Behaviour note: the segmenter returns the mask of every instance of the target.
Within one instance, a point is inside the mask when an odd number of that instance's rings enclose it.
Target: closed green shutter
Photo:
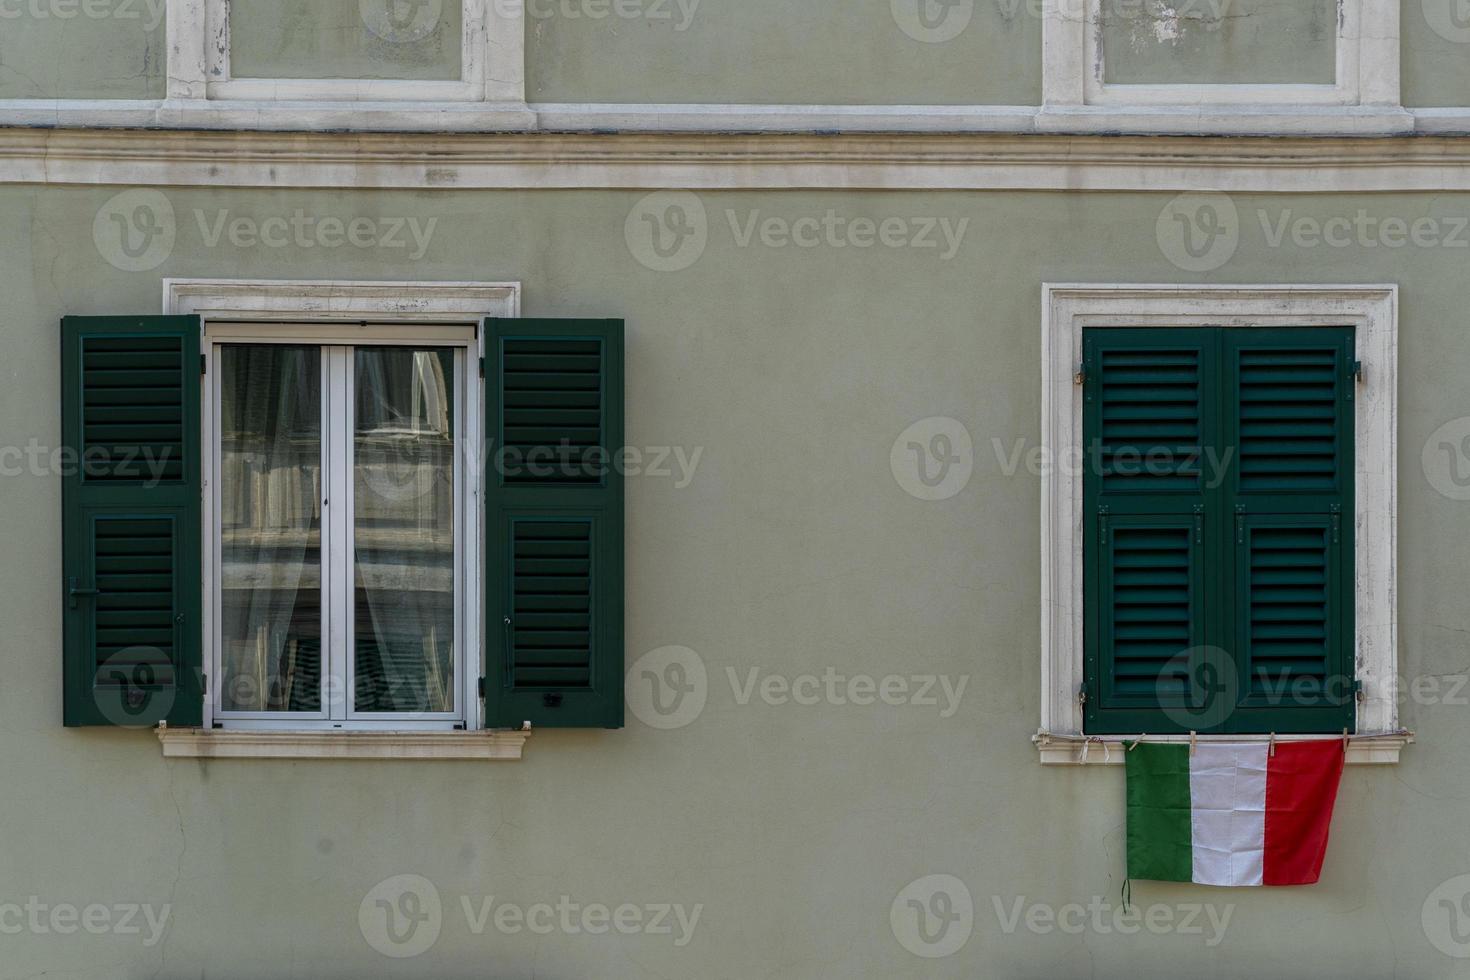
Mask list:
[[[1086,726],[1089,732],[1177,731],[1209,727],[1206,678],[1219,669],[1208,646],[1211,597],[1218,592],[1218,569],[1207,560],[1211,527],[1206,510],[1211,493],[1202,460],[1218,431],[1218,355],[1213,331],[1127,329],[1087,330],[1084,339],[1084,465]]]
[[[149,726],[161,721],[184,727],[202,724],[200,369],[198,318],[154,317],[70,317],[63,319],[61,362],[63,461],[63,574],[64,723],[68,726]]]
[[[1084,331],[1084,587],[1085,725],[1089,733],[1258,732],[1326,732],[1352,726],[1353,330],[1347,327],[1283,329],[1233,328],[1109,328]]]
[[[1240,454],[1227,482],[1234,519],[1234,603],[1225,645],[1235,655],[1235,706],[1230,722],[1231,731],[1328,732],[1355,725],[1353,645],[1354,384],[1353,329],[1343,327],[1222,331],[1228,410],[1226,440]]]
[[[487,724],[492,727],[623,727],[623,534],[624,490],[618,461],[623,441],[623,322],[614,320],[496,319],[486,323],[487,435],[487,617],[485,702]]]

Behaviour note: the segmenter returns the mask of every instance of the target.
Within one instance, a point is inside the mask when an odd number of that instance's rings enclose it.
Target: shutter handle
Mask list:
[[[507,614],[503,618],[503,643],[504,663],[503,670],[504,680],[507,686],[513,687],[515,674],[514,667],[513,635],[512,627],[513,623],[511,615]]]
[[[78,605],[77,601],[79,597],[95,597],[101,595],[101,590],[94,588],[78,588],[78,579],[75,577],[71,577],[69,581],[68,595],[69,599],[69,607],[75,609]]]

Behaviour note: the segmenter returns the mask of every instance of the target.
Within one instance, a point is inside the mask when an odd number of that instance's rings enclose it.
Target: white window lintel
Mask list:
[[[1270,327],[1353,326],[1364,372],[1355,400],[1355,670],[1362,687],[1356,730],[1361,735],[1399,733],[1397,709],[1396,535],[1397,529],[1397,285],[1156,285],[1044,284],[1042,300],[1042,445],[1046,460],[1069,460],[1083,445],[1081,389],[1074,383],[1085,327],[1167,327],[1201,326]],[[1042,655],[1041,723],[1037,743],[1045,763],[1079,762],[1085,758],[1076,740],[1085,730],[1078,694],[1084,679],[1082,468],[1052,465],[1043,471],[1041,483]],[[1356,743],[1363,761],[1395,761],[1399,743]],[[1103,748],[1094,746],[1095,761],[1102,762]]]

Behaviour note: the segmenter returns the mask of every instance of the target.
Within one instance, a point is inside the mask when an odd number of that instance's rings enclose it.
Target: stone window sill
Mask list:
[[[505,761],[521,759],[525,741],[531,736],[525,731],[458,732],[330,731],[253,731],[160,727],[157,731],[164,757],[208,758],[404,760],[480,760]]]

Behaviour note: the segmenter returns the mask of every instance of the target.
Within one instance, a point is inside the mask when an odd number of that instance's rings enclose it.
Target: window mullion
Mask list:
[[[334,721],[346,721],[351,697],[349,661],[352,617],[351,454],[351,347],[329,346],[323,349],[326,378],[326,411],[324,429],[324,470],[328,475],[328,512],[323,522],[324,570],[329,589],[325,602],[331,690],[329,717]]]

